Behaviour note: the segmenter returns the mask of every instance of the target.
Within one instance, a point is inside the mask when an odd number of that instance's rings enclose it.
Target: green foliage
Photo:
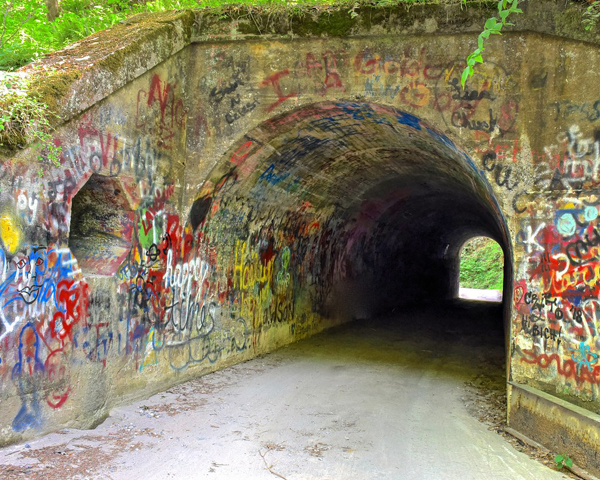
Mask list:
[[[498,0],[498,17],[492,17],[487,20],[484,26],[484,30],[480,34],[478,38],[478,48],[468,55],[466,61],[467,65],[463,71],[461,78],[461,84],[464,90],[467,79],[471,77],[474,72],[474,68],[477,63],[483,63],[483,59],[482,55],[485,49],[485,41],[492,35],[500,35],[503,27],[506,25],[513,25],[507,21],[509,16],[512,14],[524,13],[518,7],[519,0]],[[466,0],[462,1],[466,4]]]
[[[89,0],[63,0],[62,5],[62,15],[53,22],[47,21],[45,2],[29,0],[12,1],[0,0],[0,9],[4,10],[3,27],[5,34],[4,38],[0,40],[0,70],[13,70],[41,57],[45,53],[59,49],[73,42],[92,34],[96,31],[106,28],[123,19],[125,15],[117,13],[113,7],[104,2],[97,4]]]
[[[39,151],[38,160],[60,166],[60,148],[54,145],[51,134],[53,129],[50,123],[51,114],[47,105],[37,100],[30,92],[30,86],[29,77],[23,73],[0,72],[0,146],[12,148],[24,148],[27,144]],[[43,167],[40,172],[43,176]]]
[[[504,261],[502,249],[496,242],[489,238],[485,237],[477,237],[468,241],[464,246],[461,252],[460,273],[460,286],[466,288],[503,290],[503,269]]]
[[[556,464],[556,468],[560,470],[561,469],[566,466],[567,468],[571,468],[573,466],[573,462],[571,458],[570,458],[566,455],[557,455],[554,460]]]
[[[585,30],[591,30],[597,26],[600,20],[600,0],[592,0],[587,8],[586,12],[584,14],[584,18],[583,22],[585,26]]]
[[[61,15],[52,22],[47,20],[45,2],[38,0],[0,0],[0,12],[4,12],[0,26],[0,70],[14,70],[41,57],[46,53],[58,50],[97,31],[107,28],[134,14],[145,12],[155,12],[188,8],[220,8],[231,6],[250,5],[273,9],[295,6],[324,6],[336,4],[349,9],[349,16],[353,18],[357,15],[356,9],[362,5],[390,6],[400,4],[454,3],[462,0],[298,0],[290,2],[285,0],[142,0],[61,0]]]

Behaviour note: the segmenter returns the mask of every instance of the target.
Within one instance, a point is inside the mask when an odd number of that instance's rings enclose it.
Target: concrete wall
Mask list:
[[[306,18],[303,39],[281,34],[277,25],[264,24],[259,36],[250,21],[190,13],[141,17],[84,41],[44,63],[56,69],[42,89],[61,84],[56,106],[65,121],[55,132],[55,143],[62,147],[62,167],[40,166],[33,151],[6,152],[0,171],[0,321],[0,439],[11,442],[65,426],[90,426],[101,420],[112,406],[273,349],[349,319],[374,315],[410,302],[436,302],[455,295],[457,255],[465,239],[484,234],[502,243],[507,263],[505,298],[510,382],[526,386],[518,395],[550,395],[593,414],[598,411],[599,283],[598,181],[600,161],[600,101],[596,85],[600,59],[596,45],[551,35],[573,15],[550,1],[538,33],[517,30],[489,43],[486,60],[463,91],[458,85],[463,60],[473,46],[474,35],[460,32],[477,29],[489,11],[386,11],[380,22],[343,24],[343,38],[324,38]],[[557,414],[551,427],[558,437],[586,446],[575,462],[597,472],[597,441],[568,427],[570,417]],[[536,411],[514,397],[510,405],[513,426],[553,447],[535,425]],[[98,48],[99,41],[113,42],[114,48]]]

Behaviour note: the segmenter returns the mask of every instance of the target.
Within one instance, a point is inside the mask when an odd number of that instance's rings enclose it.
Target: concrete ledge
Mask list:
[[[519,432],[509,427],[505,427],[504,429],[507,433],[516,438],[522,442],[528,445],[545,453],[552,454],[548,449],[526,436]],[[598,477],[592,475],[578,467],[574,465],[571,467],[564,466],[564,468],[571,471],[571,472],[585,480],[598,480]]]
[[[565,454],[572,458],[576,466],[588,471],[594,475],[600,475],[600,415],[591,412],[534,388],[526,385],[508,382],[508,425],[512,428],[548,449],[559,454]]]
[[[139,14],[106,30],[100,31],[59,51],[50,53],[41,61],[26,66],[21,70],[35,73],[34,80],[35,91],[65,123],[175,54],[190,44],[195,18],[194,11],[175,11],[158,14]],[[40,79],[36,86],[35,78]]]
[[[296,8],[283,9],[275,14],[247,7],[242,8],[191,10],[139,14],[103,31],[98,32],[59,51],[48,54],[45,59],[24,67],[23,71],[36,72],[37,86],[35,93],[59,116],[61,123],[65,123],[183,49],[192,43],[279,39],[381,36],[449,34],[466,34],[475,48],[477,36],[487,18],[495,13],[495,2],[482,2],[464,10],[459,3],[450,6],[430,5],[411,6],[401,5],[391,8],[362,7],[355,18],[350,17],[346,6],[335,5],[321,10],[308,7],[300,10]],[[554,0],[545,0],[524,5],[525,12],[514,27],[507,28],[506,33],[532,33],[555,35],[567,39],[600,43],[600,37],[584,30],[581,26],[583,7],[567,6]]]

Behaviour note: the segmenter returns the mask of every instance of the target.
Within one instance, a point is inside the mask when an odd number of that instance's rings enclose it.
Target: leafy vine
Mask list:
[[[485,41],[492,35],[500,35],[503,27],[506,25],[514,25],[506,20],[512,14],[519,14],[524,12],[518,6],[520,0],[498,0],[498,17],[492,17],[487,20],[484,26],[484,30],[480,34],[478,38],[478,48],[473,51],[466,59],[467,64],[461,76],[461,84],[464,90],[467,79],[473,75],[476,63],[483,63],[483,59],[482,55],[485,49]],[[466,0],[462,2],[466,5]]]
[[[600,0],[590,0],[590,4],[587,8],[584,14],[584,18],[583,22],[585,26],[585,31],[590,31],[596,27],[600,20]]]

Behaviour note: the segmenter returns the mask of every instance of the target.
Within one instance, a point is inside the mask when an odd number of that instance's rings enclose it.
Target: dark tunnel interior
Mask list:
[[[489,185],[467,155],[435,127],[412,115],[381,105],[325,102],[279,116],[262,124],[239,141],[212,173],[202,195],[195,202],[191,212],[202,212],[202,218],[190,217],[190,223],[201,227],[207,235],[228,238],[233,250],[236,239],[246,238],[257,247],[262,258],[269,251],[276,255],[288,248],[296,303],[307,298],[311,308],[326,315],[339,315],[351,318],[373,318],[405,306],[440,304],[458,297],[461,246],[471,237],[488,236],[501,244],[510,269],[510,251],[506,225]],[[216,214],[204,217],[216,201],[219,206]],[[505,283],[513,274],[505,270]]]
[[[348,260],[354,269],[364,272],[355,287],[368,294],[364,297],[353,295],[358,299],[362,309],[366,309],[369,316],[383,314],[400,306],[439,303],[456,298],[459,286],[460,250],[465,241],[474,236],[487,235],[497,239],[500,235],[493,218],[480,200],[467,192],[436,185],[436,181],[409,175],[395,182],[375,186],[358,208],[358,212],[376,212],[376,216],[368,219],[360,218],[357,223],[364,224],[371,223],[365,242],[359,246]]]

